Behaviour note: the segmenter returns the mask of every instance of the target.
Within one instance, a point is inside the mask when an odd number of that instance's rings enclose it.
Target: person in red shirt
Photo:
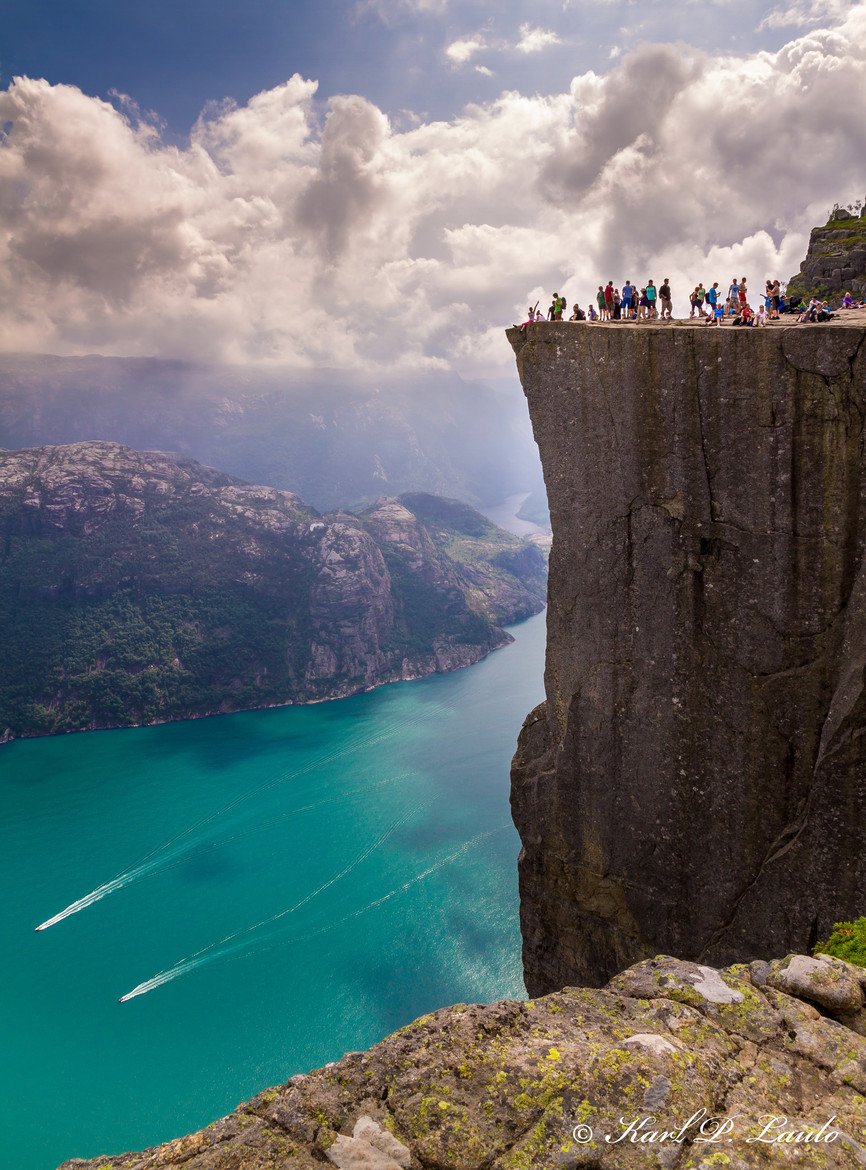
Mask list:
[[[604,290],[605,305],[607,320],[613,319],[614,303],[614,287],[611,279],[609,280]]]

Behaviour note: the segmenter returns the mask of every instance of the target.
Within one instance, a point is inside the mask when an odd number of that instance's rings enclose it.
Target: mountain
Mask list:
[[[0,447],[18,448],[92,440],[117,441],[136,449],[177,451],[248,481],[293,491],[319,510],[368,503],[378,497],[413,490],[460,498],[476,505],[494,505],[510,495],[543,489],[538,458],[522,397],[514,385],[497,389],[438,373],[375,380],[342,372],[263,370],[251,367],[221,367],[152,359],[0,355]]]
[[[249,484],[184,457],[157,452],[137,452],[114,442],[85,442],[0,453],[0,636],[4,650],[0,675],[0,734],[7,737],[156,722],[213,713],[343,696],[387,682],[466,666],[512,639],[500,626],[537,612],[544,606],[546,566],[539,550],[498,529],[467,505],[421,494],[381,499],[358,516],[344,511],[320,515],[291,492]]]
[[[866,905],[866,686],[866,452],[866,321],[854,312],[820,325],[776,325],[761,329],[711,329],[688,322],[631,329],[549,322],[509,332],[544,464],[552,521],[545,703],[526,720],[513,766],[511,809],[524,845],[519,865],[525,978],[530,995],[581,982],[599,984],[631,962],[662,952],[713,965],[809,948],[838,921],[858,917]]]

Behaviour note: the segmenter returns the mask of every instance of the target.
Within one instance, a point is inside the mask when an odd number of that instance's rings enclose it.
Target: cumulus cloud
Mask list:
[[[789,4],[772,10],[760,23],[759,30],[778,28],[799,27],[807,27],[820,24],[826,26],[845,20],[857,0],[793,0]]]
[[[453,64],[458,65],[466,64],[476,54],[486,48],[486,42],[482,34],[475,34],[455,40],[446,47],[445,54]]]
[[[812,225],[835,203],[861,196],[866,150],[866,6],[858,4],[838,27],[808,30],[777,51],[714,58],[684,46],[644,45],[613,61],[608,73],[576,76],[567,92],[545,96],[506,92],[453,118],[396,128],[369,100],[346,94],[319,105],[315,83],[296,77],[242,105],[224,104],[205,109],[185,147],[170,145],[148,118],[82,94],[73,87],[20,78],[0,93],[0,126],[9,126],[0,146],[0,346],[7,350],[140,354],[322,366],[455,366],[467,374],[496,374],[512,367],[502,327],[521,318],[527,303],[559,291],[583,304],[601,281],[671,277],[680,309],[693,283],[747,274],[753,283],[796,272]]]
[[[520,52],[526,54],[538,52],[552,45],[561,44],[561,39],[555,32],[536,27],[532,27],[527,23],[520,25],[520,38],[515,47]]]

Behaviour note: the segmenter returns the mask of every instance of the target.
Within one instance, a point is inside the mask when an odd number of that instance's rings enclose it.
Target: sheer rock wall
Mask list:
[[[844,324],[740,330],[684,325],[642,327],[547,323],[509,332],[544,468],[554,533],[550,560],[546,701],[526,719],[512,769],[512,809],[523,844],[520,878],[525,977],[532,995],[573,984],[599,984],[629,964],[662,951],[714,964],[808,948],[838,920],[862,914],[866,905],[866,699],[866,574],[863,563],[866,477],[863,442],[866,353],[864,324],[851,319]]]

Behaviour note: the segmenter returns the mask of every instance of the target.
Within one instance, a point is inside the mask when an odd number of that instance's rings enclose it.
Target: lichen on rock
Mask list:
[[[794,993],[774,988],[744,965],[718,970],[659,955],[620,974],[603,990],[568,988],[533,1001],[454,1006],[421,1018],[371,1048],[267,1091],[195,1135],[137,1154],[66,1162],[62,1170],[311,1170],[334,1166],[342,1170],[703,1170],[713,1167],[809,1166],[853,1170],[866,1162],[866,1040]],[[801,1140],[759,1141],[769,1118],[781,1119],[766,1137],[799,1131]],[[731,1126],[717,1143],[702,1141],[727,1120]],[[633,1133],[659,1135],[643,1142],[622,1136],[633,1122]],[[822,1140],[803,1140],[829,1123]]]

